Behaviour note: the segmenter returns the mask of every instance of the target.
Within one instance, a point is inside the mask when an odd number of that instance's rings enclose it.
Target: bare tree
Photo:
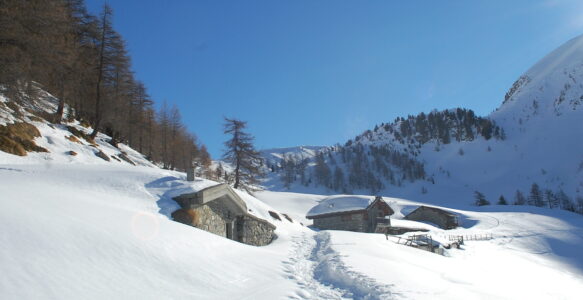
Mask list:
[[[263,176],[260,166],[261,159],[259,152],[255,150],[253,143],[255,137],[244,131],[246,127],[247,123],[241,120],[225,118],[224,131],[225,134],[231,135],[230,139],[224,143],[226,147],[223,157],[224,160],[233,164],[234,168],[233,177],[234,175],[234,188],[238,189],[240,188],[249,191],[253,190],[252,186],[258,182],[258,178]]]

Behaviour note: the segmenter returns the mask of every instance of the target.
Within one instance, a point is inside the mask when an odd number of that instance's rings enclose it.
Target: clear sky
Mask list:
[[[583,1],[535,0],[492,1],[419,1],[267,0],[263,1],[177,0],[163,1],[141,0],[109,0],[114,12],[114,27],[126,39],[137,77],[145,83],[151,96],[159,103],[164,100],[179,107],[185,123],[209,149],[214,158],[220,157],[226,137],[222,133],[223,116],[238,118],[249,122],[249,130],[256,138],[256,145],[259,149],[303,145],[328,145],[342,143],[376,124],[393,121],[396,117],[439,109],[461,107],[473,109],[478,115],[486,115],[500,105],[507,90],[517,78],[538,60],[567,40],[583,33]],[[88,9],[95,14],[99,13],[104,0],[87,0]]]

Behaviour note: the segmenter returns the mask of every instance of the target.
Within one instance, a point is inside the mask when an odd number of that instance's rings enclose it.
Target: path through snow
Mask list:
[[[388,285],[380,284],[373,279],[351,270],[343,263],[339,254],[331,248],[329,232],[321,232],[313,233],[305,232],[293,238],[289,261],[284,261],[285,271],[290,279],[295,280],[301,289],[289,298],[294,299],[357,299],[368,300],[393,298]]]

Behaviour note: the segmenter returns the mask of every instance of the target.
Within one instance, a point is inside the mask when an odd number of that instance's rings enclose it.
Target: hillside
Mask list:
[[[581,124],[583,95],[583,36],[579,36],[560,47],[542,59],[513,84],[500,107],[488,116],[478,117],[470,110],[460,108],[399,118],[393,122],[380,124],[340,146],[336,146],[324,151],[319,163],[316,155],[304,165],[308,166],[303,175],[297,160],[280,161],[281,168],[266,181],[267,186],[284,191],[317,191],[327,193],[345,192],[352,193],[375,193],[421,200],[438,204],[447,199],[454,199],[459,205],[466,206],[472,203],[474,191],[481,191],[494,204],[502,194],[512,204],[518,190],[527,197],[534,182],[551,200],[544,200],[547,206],[562,206],[560,198],[564,198],[565,208],[583,212],[583,158],[579,150],[583,147],[581,136],[583,129]],[[286,166],[292,166],[287,172]]]
[[[571,299],[583,290],[583,265],[578,250],[583,243],[583,218],[570,212],[518,206],[483,208],[478,211],[455,209],[462,221],[462,226],[452,231],[445,231],[430,224],[402,220],[405,214],[422,203],[396,198],[385,198],[395,212],[393,223],[406,222],[424,229],[443,245],[447,244],[449,235],[486,235],[494,238],[486,241],[467,242],[462,249],[444,250],[443,256],[398,244],[397,237],[386,238],[381,234],[312,230],[305,216],[324,196],[320,195],[263,191],[253,196],[238,191],[252,215],[275,224],[277,237],[271,244],[261,247],[245,245],[172,220],[170,214],[180,206],[170,197],[186,192],[196,191],[218,183],[202,178],[187,183],[184,173],[161,169],[136,151],[121,143],[111,145],[109,136],[100,133],[93,141],[83,136],[92,130],[75,120],[58,126],[39,117],[55,108],[56,99],[47,94],[32,109],[2,98],[2,126],[20,123],[35,127],[39,132],[25,142],[14,135],[6,135],[15,141],[41,148],[28,149],[24,156],[0,152],[0,189],[3,195],[0,207],[1,244],[0,261],[4,271],[0,277],[0,291],[5,299],[57,298],[112,299],[138,298],[143,299],[177,298],[214,299],[423,299],[430,295],[451,298],[463,297],[501,299],[526,297],[533,299],[561,298]],[[447,199],[440,204],[445,207],[460,207],[453,199]],[[308,159],[312,149],[298,151]],[[289,149],[280,153],[297,152]]]

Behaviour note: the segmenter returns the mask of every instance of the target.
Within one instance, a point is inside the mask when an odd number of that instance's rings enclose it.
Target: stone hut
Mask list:
[[[393,209],[379,196],[375,197],[342,195],[340,196],[331,196],[323,200],[309,211],[306,218],[313,220],[313,226],[323,230],[343,230],[361,232],[375,232],[378,224],[384,224],[385,217],[394,214]]]
[[[406,220],[410,220],[424,222],[429,222],[434,224],[438,226],[443,229],[452,229],[456,228],[459,224],[457,216],[455,213],[441,209],[433,207],[424,206],[420,206],[405,217]]]
[[[243,243],[256,246],[261,246],[269,244],[275,238],[274,231],[276,227],[265,220],[256,217],[248,213],[246,204],[228,184],[221,184],[212,186],[193,193],[185,194],[173,198],[182,208],[171,214],[174,220],[215,234],[230,239]]]

